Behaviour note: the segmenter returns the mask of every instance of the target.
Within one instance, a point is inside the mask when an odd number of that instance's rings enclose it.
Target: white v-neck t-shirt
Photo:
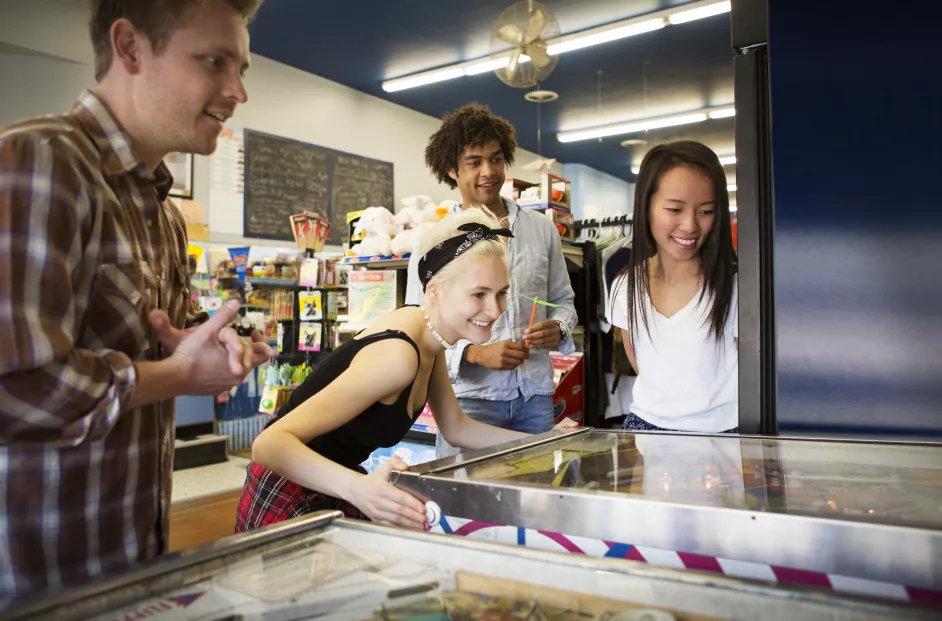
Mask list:
[[[707,295],[701,302],[699,291],[685,307],[669,318],[662,315],[654,309],[649,296],[644,295],[650,335],[639,317],[635,323],[634,352],[639,372],[633,388],[631,412],[651,424],[665,429],[698,432],[720,432],[738,427],[738,354],[736,340],[738,336],[738,286],[734,284],[729,314],[722,337],[719,341],[710,335],[708,319],[713,300]],[[625,273],[612,284],[612,325],[627,331],[629,325],[627,313],[627,282]]]

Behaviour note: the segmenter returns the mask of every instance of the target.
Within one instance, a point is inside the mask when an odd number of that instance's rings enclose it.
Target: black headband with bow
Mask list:
[[[476,243],[483,240],[496,240],[498,236],[513,238],[512,232],[507,229],[492,229],[483,224],[473,222],[460,225],[458,230],[467,232],[446,240],[429,250],[420,260],[418,266],[418,274],[424,291],[431,278],[449,263],[463,254]]]

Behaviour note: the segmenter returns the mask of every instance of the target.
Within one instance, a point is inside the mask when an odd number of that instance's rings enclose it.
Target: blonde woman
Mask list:
[[[387,483],[391,472],[408,468],[398,457],[368,476],[359,466],[376,448],[396,445],[406,434],[427,402],[443,437],[453,446],[474,449],[522,438],[525,434],[477,422],[462,413],[448,377],[445,351],[460,339],[483,344],[491,338],[491,327],[505,309],[509,282],[505,239],[511,232],[495,228],[497,221],[483,210],[472,208],[444,218],[422,238],[419,277],[424,290],[424,306],[405,306],[383,317],[329,355],[294,393],[286,406],[256,439],[236,521],[236,531],[245,531],[315,511],[337,508],[352,518],[367,518],[378,523],[422,530],[426,523],[424,503]]]

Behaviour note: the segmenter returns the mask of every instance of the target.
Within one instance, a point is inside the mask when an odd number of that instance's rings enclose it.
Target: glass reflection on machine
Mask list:
[[[874,522],[893,525],[942,528],[942,455],[937,447],[913,445],[881,445],[727,436],[701,436],[678,434],[626,433],[594,430],[449,470],[435,471],[434,476],[493,482],[622,493],[668,502]]]
[[[309,619],[356,621],[497,619],[527,621],[639,621],[646,619],[669,621],[708,621],[737,618],[832,620],[842,618],[869,621],[891,616],[898,620],[931,618],[929,611],[899,603],[879,603],[841,596],[810,593],[754,584],[713,576],[696,576],[640,565],[613,564],[607,559],[582,559],[437,537],[333,519],[333,514],[320,514],[280,526],[281,533],[271,530],[234,537],[217,551],[203,551],[201,561],[183,555],[102,584],[41,600],[36,607],[3,612],[10,619],[42,618],[69,621],[158,618],[260,621]]]

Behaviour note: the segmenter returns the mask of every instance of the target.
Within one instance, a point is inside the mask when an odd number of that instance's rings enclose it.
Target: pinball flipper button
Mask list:
[[[442,515],[440,507],[433,501],[425,502],[427,523],[429,527],[435,527],[440,524]]]

